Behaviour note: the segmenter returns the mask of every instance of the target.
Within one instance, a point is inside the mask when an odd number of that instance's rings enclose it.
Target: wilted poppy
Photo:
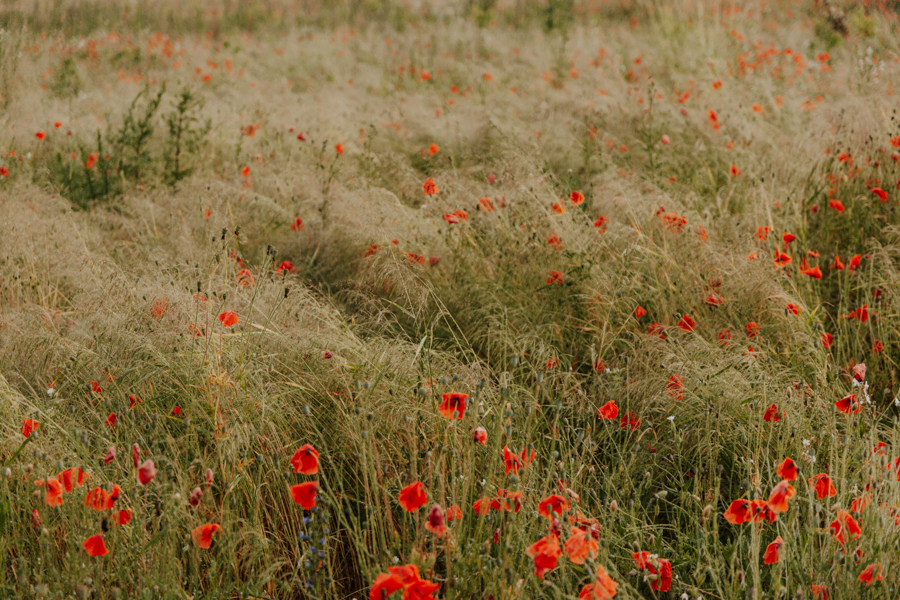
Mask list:
[[[774,564],[779,563],[780,559],[778,552],[784,544],[784,540],[778,535],[775,540],[767,546],[763,556],[764,560],[764,564]]]
[[[63,503],[62,496],[64,492],[64,486],[57,478],[48,478],[46,481],[45,503],[50,507],[54,507],[61,506]]]
[[[301,473],[307,475],[315,475],[319,469],[319,454],[315,448],[309,444],[305,444],[298,448],[290,460],[294,473]]]
[[[479,426],[474,430],[473,435],[473,439],[477,442],[481,443],[484,446],[486,446],[487,438],[487,432],[485,428]]]
[[[438,537],[442,537],[446,533],[447,529],[445,522],[445,516],[443,510],[439,504],[434,504],[428,514],[425,525],[426,529]]]
[[[612,600],[616,594],[618,583],[613,580],[602,565],[597,565],[594,583],[587,584],[583,587],[578,596],[579,600]]]
[[[651,574],[658,575],[651,583],[651,589],[655,591],[669,592],[673,575],[671,564],[667,559],[663,559],[644,551],[632,553],[632,556],[635,561],[636,568],[649,571]]]
[[[154,463],[152,459],[148,459],[138,467],[138,478],[139,482],[142,486],[146,486],[148,484],[155,478],[157,471]]]

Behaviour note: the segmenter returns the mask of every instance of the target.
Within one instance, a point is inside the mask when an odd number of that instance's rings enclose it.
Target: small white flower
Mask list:
[[[900,407],[900,397],[896,397],[896,395],[893,401],[893,402],[895,406]]]
[[[805,448],[809,448],[811,444],[811,441],[808,439],[802,439],[802,444]]]
[[[674,423],[675,416],[673,415],[671,415],[667,417],[667,421],[668,420],[673,423]]]
[[[55,388],[51,387],[47,390],[47,394],[48,396],[52,396],[55,392]]]

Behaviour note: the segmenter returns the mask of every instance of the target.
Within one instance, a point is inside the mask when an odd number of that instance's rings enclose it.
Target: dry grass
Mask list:
[[[576,598],[601,564],[618,584],[617,598],[816,598],[815,586],[827,586],[831,598],[896,596],[898,475],[898,209],[900,134],[894,108],[900,75],[896,22],[890,5],[858,6],[849,2],[441,2],[113,2],[7,2],[0,11],[0,92],[7,108],[0,117],[0,297],[0,588],[5,598],[362,598],[391,566],[416,564],[441,598]],[[768,499],[786,455],[797,461],[796,496],[773,523],[734,525],[722,516],[734,499]],[[547,534],[569,541],[575,519],[596,519],[597,551],[582,565],[563,555],[542,579],[525,549]],[[173,176],[174,138],[167,123],[183,88],[201,100],[178,154],[191,173]],[[140,152],[122,131],[129,106],[141,107],[166,85]],[[45,503],[46,480],[77,466],[91,476],[53,508]],[[504,490],[522,492],[522,510],[476,514],[473,502]],[[293,473],[288,460],[306,442],[320,452],[321,470],[311,477]],[[463,509],[440,539],[423,527],[432,504]],[[828,529],[840,510],[852,510],[863,534],[842,546]],[[672,562],[671,591],[631,556],[640,549]],[[401,487],[422,481],[429,503],[410,513],[397,502]],[[516,474],[504,470],[502,448],[533,449],[537,458]],[[304,510],[290,498],[289,485],[319,482],[316,510]],[[121,487],[115,510],[85,507],[88,489]],[[439,414],[442,393],[470,394],[462,420]],[[139,484],[131,458],[134,443],[159,472],[147,486]],[[538,503],[552,493],[567,499],[558,523],[538,515]],[[197,547],[190,532],[206,522],[222,525],[209,549]],[[820,498],[806,480],[819,472],[831,475],[837,495]],[[100,533],[111,553],[90,558],[81,543]],[[763,564],[763,551],[778,535],[785,540],[778,564]],[[834,403],[855,392],[863,410],[846,416]],[[873,563],[885,577],[867,586],[858,578]],[[601,421],[596,410],[613,400],[618,418]],[[224,310],[237,313],[238,325],[225,329],[217,318]],[[23,418],[41,422],[36,434],[22,437]],[[822,267],[821,280],[801,272],[802,261]],[[777,248],[793,258],[783,269],[772,264]],[[113,523],[120,509],[132,509],[130,524]],[[485,447],[471,439],[477,426],[488,432]],[[673,375],[683,381],[683,394],[669,393]],[[462,209],[468,217],[452,224],[444,217]],[[697,322],[692,331],[677,326],[687,314]],[[773,404],[781,420],[762,419]],[[422,193],[428,177],[441,191]],[[861,384],[851,369],[868,366]]]

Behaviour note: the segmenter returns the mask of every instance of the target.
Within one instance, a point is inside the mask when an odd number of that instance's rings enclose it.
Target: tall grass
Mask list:
[[[618,585],[616,598],[823,598],[894,597],[898,562],[897,371],[898,194],[900,134],[892,109],[900,62],[891,7],[833,3],[555,2],[416,4],[384,2],[10,3],[0,11],[0,89],[9,111],[0,138],[0,424],[0,588],[6,598],[364,598],[380,573],[413,564],[441,598],[577,598],[602,566]],[[797,462],[796,494],[772,522],[733,524],[724,517],[734,500],[768,501],[786,456]],[[544,574],[527,549],[541,539],[571,544]],[[49,479],[79,468],[88,478],[48,504]],[[304,443],[319,452],[318,473],[297,474],[289,461]],[[428,503],[409,512],[400,503],[401,489],[421,481]],[[310,480],[319,484],[313,509],[301,508],[289,488]],[[95,510],[85,498],[117,487],[115,507]],[[570,551],[581,531],[597,545],[582,562]],[[207,549],[191,533],[204,524],[220,525]],[[109,554],[89,557],[83,542],[99,533]],[[468,393],[466,410],[440,408],[450,393]],[[433,533],[434,514],[455,515],[459,511],[442,537]],[[774,565],[763,560],[778,535],[784,542]],[[157,476],[143,483],[138,465],[153,460]],[[835,494],[808,481],[819,473],[831,477]],[[547,498],[566,505],[547,519],[540,504]],[[860,522],[861,535],[848,535],[846,514]],[[853,393],[848,415],[835,404]]]

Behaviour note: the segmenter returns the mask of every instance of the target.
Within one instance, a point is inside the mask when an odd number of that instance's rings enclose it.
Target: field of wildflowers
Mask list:
[[[0,9],[0,598],[56,599],[328,599],[387,600],[895,598],[900,594],[900,134],[900,7],[896,2],[841,0],[9,0]]]

